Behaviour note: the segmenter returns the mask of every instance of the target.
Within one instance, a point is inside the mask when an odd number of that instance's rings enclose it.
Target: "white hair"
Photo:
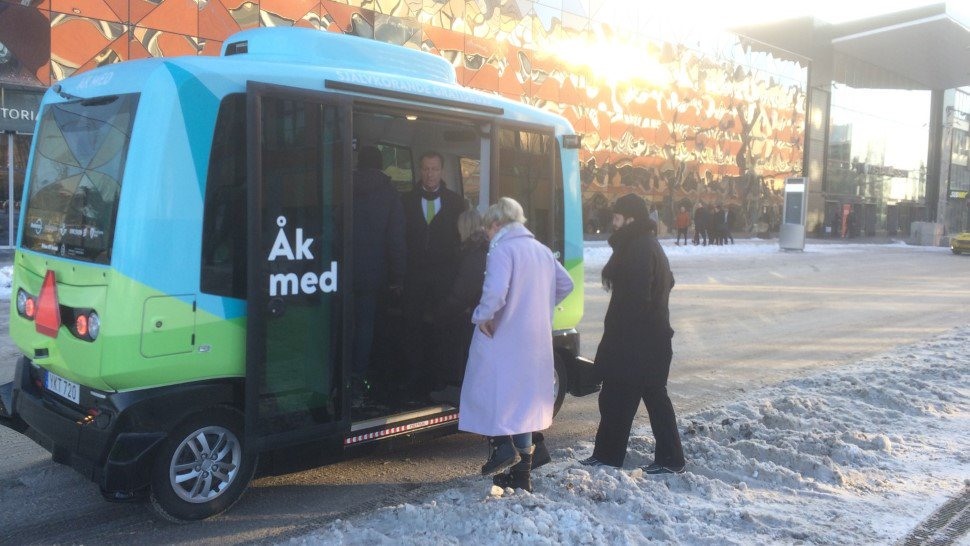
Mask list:
[[[488,226],[495,224],[502,226],[511,223],[516,222],[524,224],[526,220],[522,206],[514,199],[507,197],[502,197],[488,208],[483,216],[483,225]]]

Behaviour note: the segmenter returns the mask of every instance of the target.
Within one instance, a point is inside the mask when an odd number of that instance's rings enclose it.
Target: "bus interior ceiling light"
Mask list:
[[[411,121],[416,121],[418,118],[418,116],[414,114],[406,114],[405,117],[406,120]]]

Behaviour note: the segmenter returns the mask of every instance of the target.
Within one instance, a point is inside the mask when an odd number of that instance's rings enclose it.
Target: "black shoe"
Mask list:
[[[499,471],[515,463],[517,458],[517,453],[509,437],[489,437],[489,444],[491,449],[489,458],[481,468],[481,474],[486,475]]]
[[[522,489],[531,493],[534,489],[531,480],[531,474],[530,470],[514,470],[510,469],[507,473],[502,473],[498,474],[493,477],[493,484],[503,488]]]
[[[449,385],[438,390],[433,391],[429,394],[429,398],[436,403],[446,403],[457,407],[459,404],[461,393],[460,387],[453,385]]]
[[[533,491],[530,468],[533,466],[533,457],[534,453],[529,453],[519,452],[521,460],[509,468],[508,472],[495,475],[493,478],[493,484],[503,488],[523,489],[529,492]]]
[[[619,467],[606,463],[600,460],[593,456],[589,457],[578,462],[584,466],[597,467],[604,467],[619,468]]]
[[[686,465],[682,465],[678,467],[672,466],[666,466],[655,463],[653,463],[643,468],[644,474],[680,474],[684,473],[686,469]]]
[[[545,445],[544,438],[540,433],[534,433],[533,435],[535,450],[533,455],[531,468],[535,469],[551,462],[551,457]]]

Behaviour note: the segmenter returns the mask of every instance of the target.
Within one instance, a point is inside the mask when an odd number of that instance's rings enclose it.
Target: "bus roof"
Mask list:
[[[571,134],[574,130],[562,116],[520,102],[458,85],[452,64],[435,55],[365,38],[300,28],[269,27],[241,31],[225,40],[222,57],[192,56],[136,60],[105,66],[64,80],[53,89],[65,91],[62,97],[74,95],[86,98],[101,95],[145,91],[163,70],[173,73],[177,79],[184,82],[186,77],[196,79],[216,97],[244,91],[250,81],[321,91],[338,88],[328,82],[347,84],[340,91],[366,96],[366,88],[389,90],[411,97],[428,97],[446,102],[456,111],[462,111],[461,104],[473,105],[467,110],[480,110],[480,106],[502,110],[505,119],[555,126],[558,134]],[[57,93],[48,92],[45,102],[60,102]],[[407,99],[402,99],[402,105],[408,105]]]
[[[274,27],[253,29],[235,33],[223,43],[222,56],[244,54],[249,58],[294,64],[307,64],[338,69],[358,70],[404,76],[449,84],[457,83],[455,72],[450,63],[441,57],[395,45],[355,36],[295,27]]]

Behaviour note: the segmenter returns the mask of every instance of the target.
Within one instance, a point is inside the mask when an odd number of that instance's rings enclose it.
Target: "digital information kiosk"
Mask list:
[[[779,243],[781,250],[804,250],[805,240],[805,226],[808,177],[786,178],[785,187],[783,220],[780,231]]]

